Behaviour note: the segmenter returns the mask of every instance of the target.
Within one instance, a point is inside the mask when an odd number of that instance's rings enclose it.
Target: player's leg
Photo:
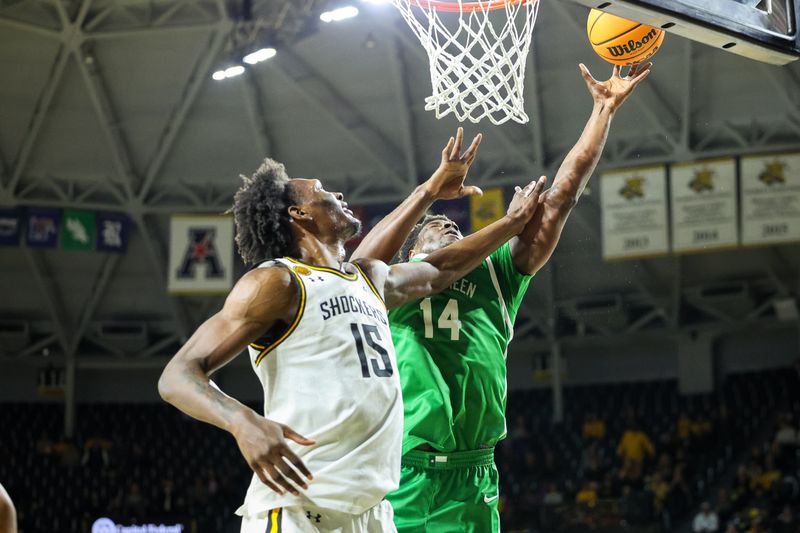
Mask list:
[[[363,514],[357,524],[357,528],[351,533],[398,533],[394,522],[394,515],[392,506],[388,500],[384,500]]]
[[[394,512],[394,520],[398,533],[425,533],[430,509],[436,489],[436,471],[430,471],[419,465],[409,464],[409,455],[413,456],[414,451],[403,458],[404,463],[401,469],[400,484],[398,489],[387,495]]]

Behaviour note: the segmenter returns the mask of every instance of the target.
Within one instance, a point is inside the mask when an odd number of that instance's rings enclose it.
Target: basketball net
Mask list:
[[[437,119],[452,113],[462,122],[466,120],[476,123],[485,118],[497,125],[513,120],[523,125],[530,119],[524,110],[523,90],[526,60],[530,47],[540,0],[509,0],[499,7],[497,1],[480,0],[469,2],[473,7],[467,8],[465,0],[453,0],[453,11],[437,10],[434,2],[423,0],[389,0],[401,13],[426,51],[429,58],[432,89],[432,95],[426,98],[425,110],[434,110]]]

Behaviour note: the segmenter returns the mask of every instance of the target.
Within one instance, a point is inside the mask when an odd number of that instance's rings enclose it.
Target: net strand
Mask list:
[[[426,98],[425,110],[434,110],[438,119],[452,113],[461,122],[468,120],[475,123],[487,117],[493,124],[499,125],[511,120],[524,124],[530,120],[524,109],[523,92],[527,57],[531,47],[532,35],[538,12],[539,0],[506,3],[503,9],[490,10],[490,0],[477,0],[481,9],[464,10],[462,0],[458,0],[459,12],[440,12],[430,5],[412,5],[411,0],[390,0],[400,12],[415,34],[428,55],[432,89],[432,94]],[[491,21],[492,12],[503,19],[503,23]],[[448,25],[455,26],[452,32]]]

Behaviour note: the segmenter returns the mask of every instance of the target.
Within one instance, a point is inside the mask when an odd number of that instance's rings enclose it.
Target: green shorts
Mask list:
[[[501,529],[498,509],[499,489],[498,485],[499,477],[494,461],[494,449],[447,453],[412,450],[403,456],[399,489],[386,496],[394,508],[395,524],[399,533],[496,533]]]

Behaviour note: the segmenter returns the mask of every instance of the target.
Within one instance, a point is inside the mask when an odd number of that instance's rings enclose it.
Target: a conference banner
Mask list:
[[[738,246],[737,200],[736,189],[736,161],[732,158],[722,159],[672,165],[670,170],[672,241],[672,250],[679,253],[712,250]]]
[[[130,228],[130,221],[126,214],[120,213],[101,212],[96,214],[97,226],[96,228],[97,232],[96,238],[97,246],[97,250],[102,252],[123,253],[127,250]]]
[[[234,239],[233,219],[229,216],[198,216],[176,215],[171,218],[170,231],[170,241],[168,267],[168,292],[178,294],[197,294],[224,293],[232,287],[233,277]]]
[[[21,225],[22,214],[20,209],[16,208],[4,208],[0,210],[0,246],[17,246],[20,244],[21,232]]]
[[[661,166],[610,171],[602,174],[600,184],[602,215],[602,223],[603,255],[604,259],[621,259],[653,256],[666,254],[669,250],[668,235],[666,184],[666,166]]]
[[[765,245],[800,241],[800,153],[743,157],[740,161],[742,240],[742,245]]]
[[[68,250],[79,250],[86,251],[94,249],[96,227],[95,229],[96,222],[95,213],[90,211],[71,209],[64,209],[63,214],[61,233],[61,248]]]
[[[58,245],[59,230],[61,219],[61,209],[31,207],[27,209],[26,243],[28,247],[47,248],[54,248]]]

